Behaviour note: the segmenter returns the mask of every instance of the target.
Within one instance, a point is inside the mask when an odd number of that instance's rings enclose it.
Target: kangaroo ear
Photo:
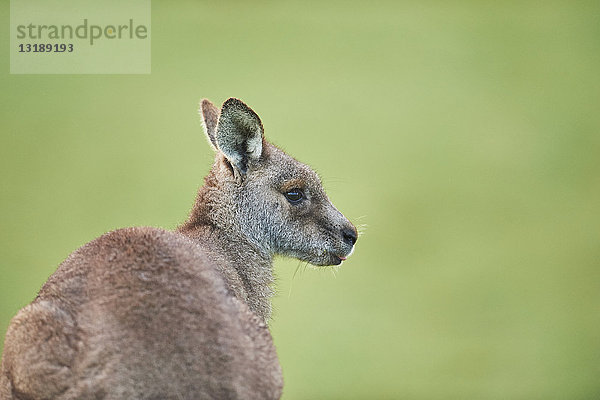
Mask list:
[[[218,148],[225,156],[231,164],[234,169],[234,174],[239,175],[243,177],[246,173],[250,163],[258,160],[262,153],[263,127],[260,119],[256,113],[240,100],[233,98],[229,98],[222,106],[216,129],[216,140]]]
[[[200,104],[200,108],[199,110],[202,117],[202,124],[205,133],[208,139],[212,146],[216,150],[217,148],[216,133],[216,129],[217,123],[219,116],[219,111],[217,107],[211,102],[207,99],[203,99]]]

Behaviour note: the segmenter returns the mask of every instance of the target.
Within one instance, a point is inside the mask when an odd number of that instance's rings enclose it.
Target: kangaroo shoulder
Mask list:
[[[64,290],[65,284],[80,287],[88,287],[95,283],[111,283],[115,279],[128,279],[130,273],[142,278],[164,274],[185,274],[193,270],[197,272],[211,269],[210,262],[204,249],[196,243],[182,234],[152,227],[135,227],[120,229],[109,232],[87,243],[69,255],[47,282],[39,293],[43,296],[51,293],[55,287]]]

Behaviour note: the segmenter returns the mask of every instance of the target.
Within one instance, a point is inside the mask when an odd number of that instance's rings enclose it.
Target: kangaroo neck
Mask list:
[[[176,230],[189,237],[200,245],[209,259],[221,272],[229,288],[235,297],[247,304],[250,309],[266,321],[271,317],[271,299],[273,292],[271,286],[273,282],[272,263],[272,255],[262,250],[240,234],[226,231],[213,225],[195,225],[185,224]]]

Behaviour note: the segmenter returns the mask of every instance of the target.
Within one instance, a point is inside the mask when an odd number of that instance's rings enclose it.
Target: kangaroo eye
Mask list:
[[[297,204],[303,200],[304,199],[304,195],[302,191],[298,188],[294,188],[286,192],[285,195],[288,201],[293,204]]]

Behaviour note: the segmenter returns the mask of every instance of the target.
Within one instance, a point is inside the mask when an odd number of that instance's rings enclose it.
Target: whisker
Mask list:
[[[310,265],[308,261],[298,260],[298,264],[295,270],[290,283],[290,289],[288,293],[288,298],[292,297],[291,296],[293,284],[297,274],[300,276],[306,272],[306,270]],[[299,274],[297,273],[300,272]]]
[[[330,269],[332,274],[335,279],[337,279],[337,273],[339,269],[337,268],[340,266],[332,266]]]
[[[292,277],[292,279],[290,282],[290,286],[288,294],[288,298],[291,298],[292,289],[293,287],[293,283],[297,273],[299,270],[302,263],[303,262],[299,260],[296,268]]]
[[[369,226],[365,223],[356,223],[354,224],[359,235],[360,236],[364,235],[368,227]]]
[[[302,265],[303,262],[300,260],[298,260],[298,264],[294,272],[292,279],[292,281],[295,279],[296,275],[299,270],[301,265]]]

